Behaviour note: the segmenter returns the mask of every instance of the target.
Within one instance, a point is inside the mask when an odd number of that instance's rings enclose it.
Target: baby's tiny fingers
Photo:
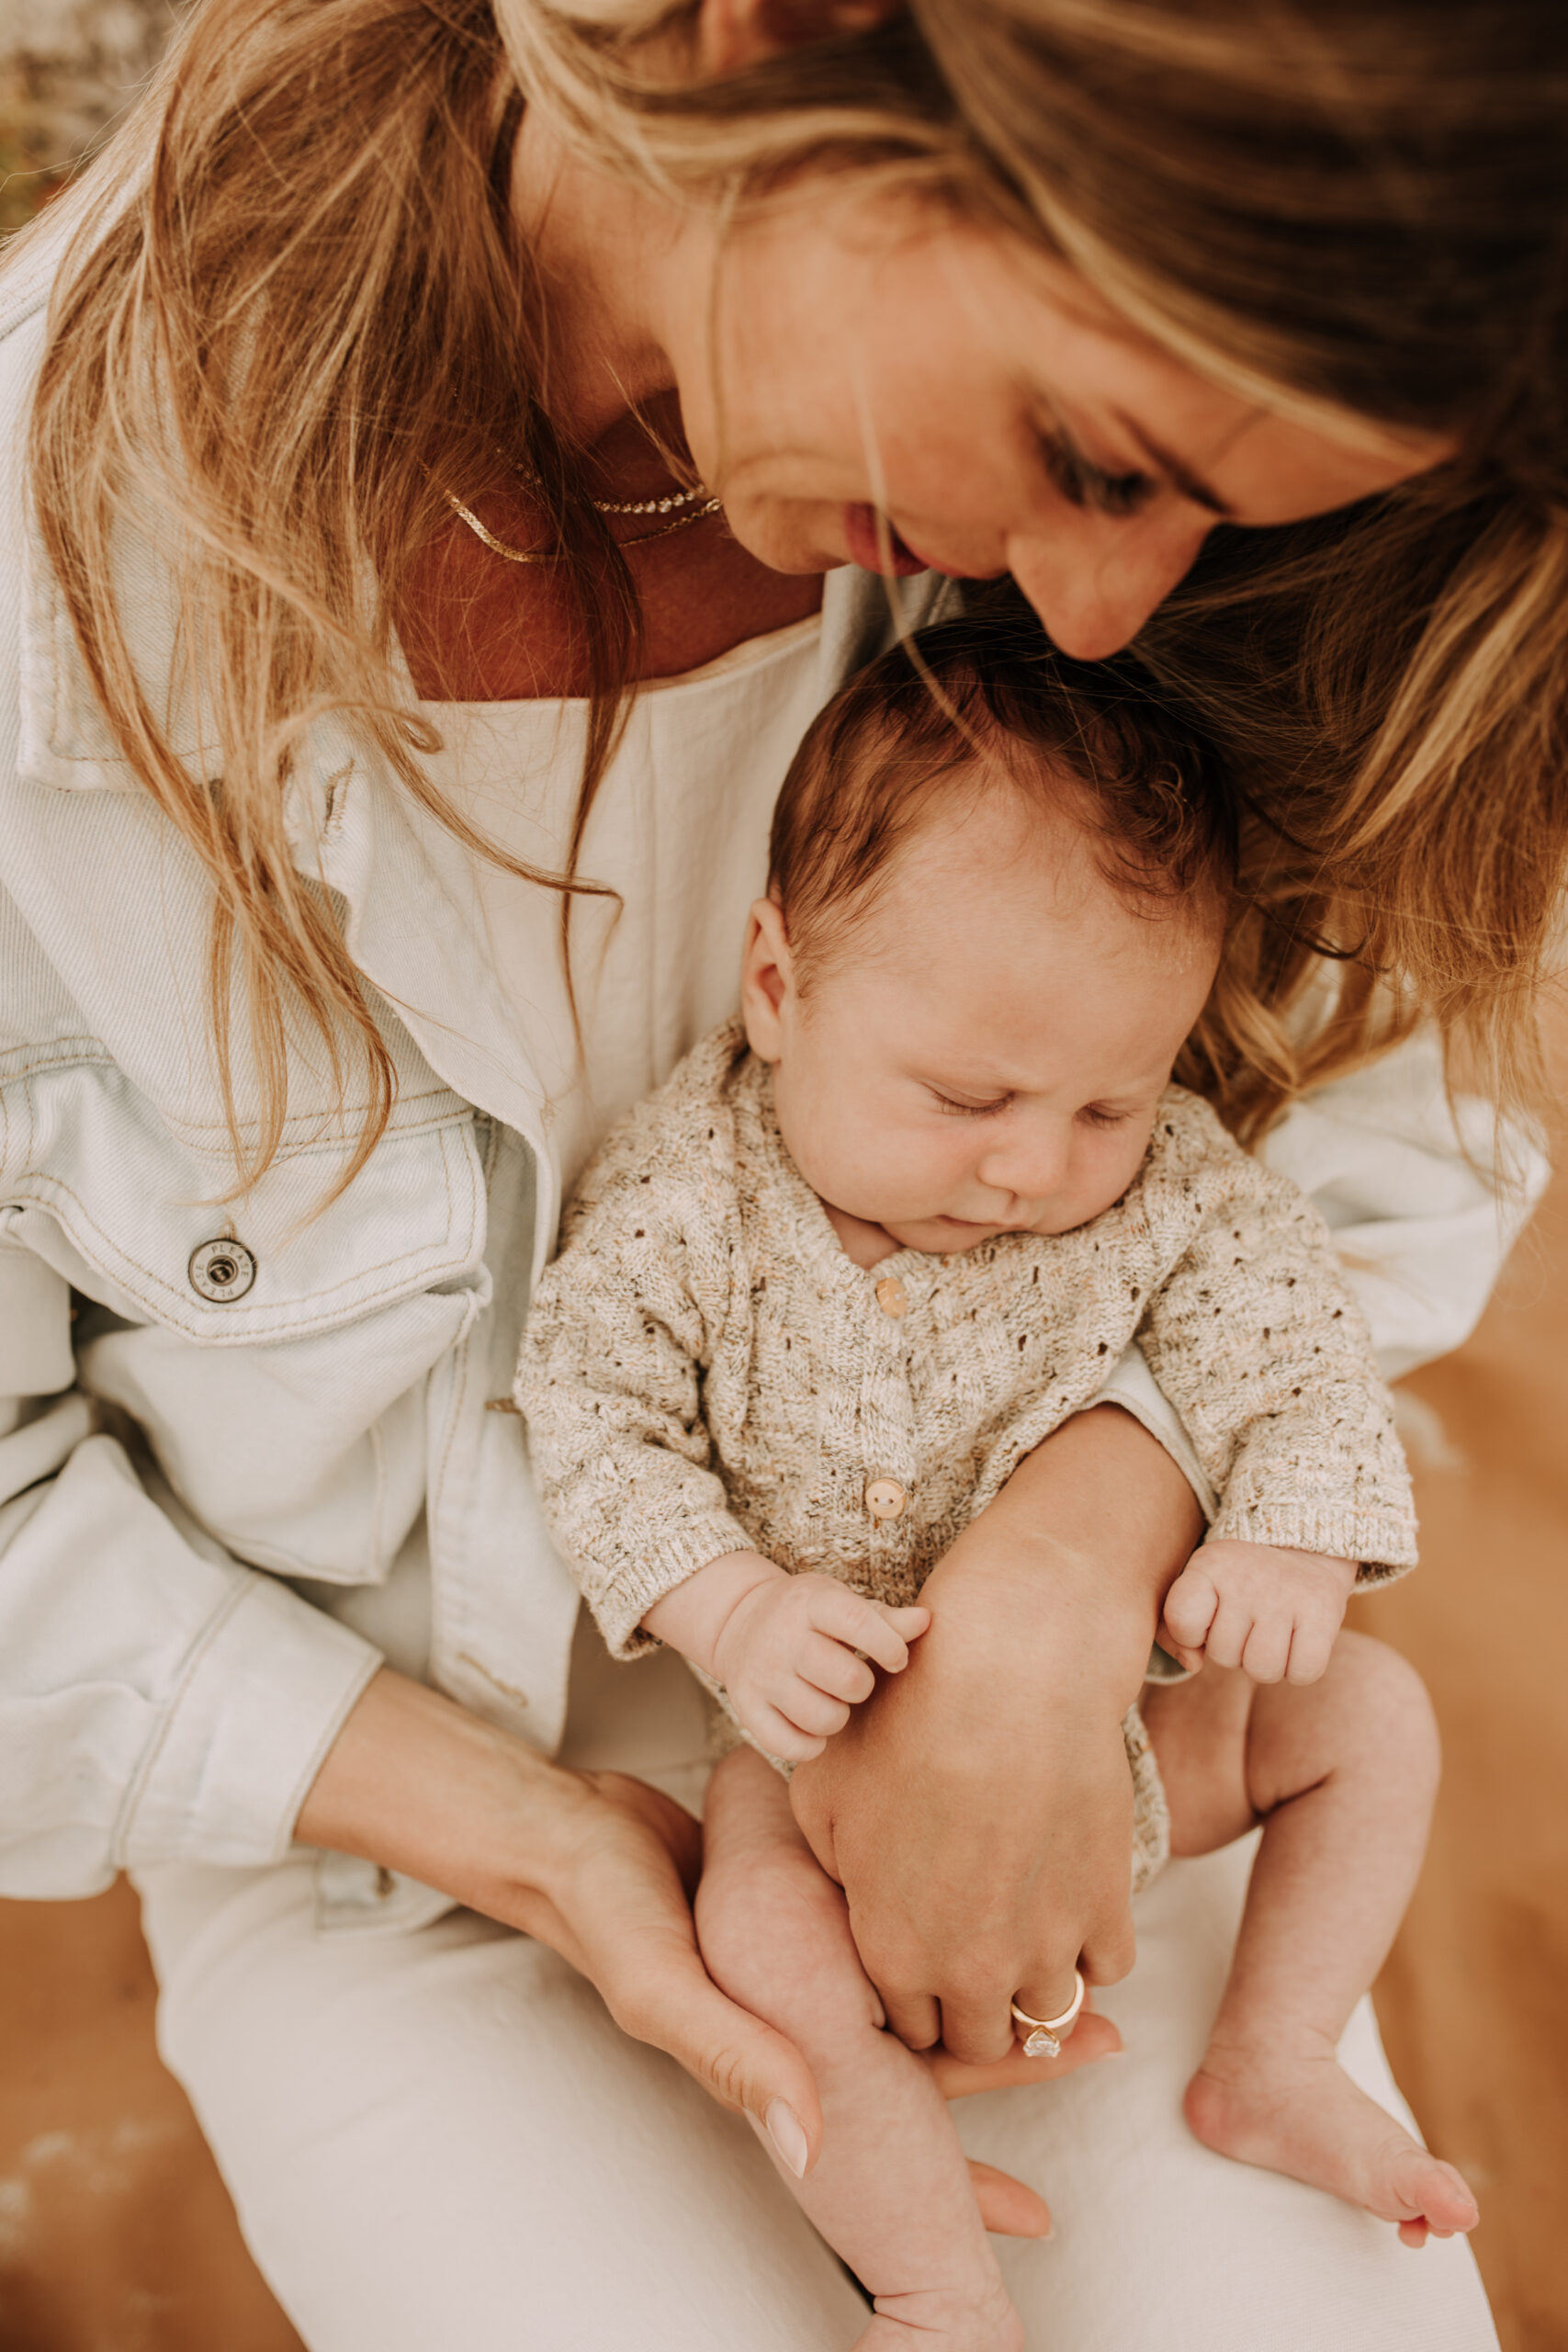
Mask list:
[[[766,1755],[796,1763],[809,1762],[826,1750],[827,1737],[805,1734],[772,1705],[757,1704],[739,1713],[744,1727]]]
[[[875,1685],[873,1669],[857,1652],[828,1635],[813,1630],[797,1652],[795,1670],[804,1681],[834,1698],[854,1706],[870,1696]]]
[[[779,1711],[799,1732],[808,1737],[827,1738],[840,1730],[851,1718],[851,1705],[796,1677],[775,1702]]]
[[[1166,1622],[1162,1621],[1156,1634],[1156,1640],[1162,1648],[1190,1673],[1194,1674],[1201,1670],[1204,1661],[1204,1652],[1179,1642]]]
[[[1205,1646],[1208,1658],[1214,1664],[1225,1668],[1236,1668],[1242,1666],[1243,1653],[1253,1630],[1253,1611],[1237,1602],[1222,1597],[1207,1633]]]
[[[1192,1649],[1201,1648],[1213,1624],[1218,1603],[1217,1589],[1207,1574],[1190,1566],[1176,1580],[1168,1594],[1164,1608],[1165,1622],[1180,1645]]]
[[[812,1621],[818,1631],[861,1653],[889,1672],[899,1672],[908,1662],[908,1650],[904,1637],[889,1621],[890,1611],[843,1587],[827,1583],[813,1599]]]
[[[1307,1685],[1320,1679],[1325,1671],[1333,1645],[1334,1634],[1317,1625],[1298,1623],[1292,1634],[1285,1679],[1293,1685]]]
[[[1255,1623],[1246,1641],[1240,1662],[1243,1669],[1254,1683],[1269,1685],[1277,1683],[1284,1678],[1291,1647],[1292,1623],[1288,1619],[1281,1623],[1273,1621]]]

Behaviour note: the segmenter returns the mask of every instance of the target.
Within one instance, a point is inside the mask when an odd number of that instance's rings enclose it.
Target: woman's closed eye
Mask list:
[[[1142,510],[1159,487],[1154,477],[1140,470],[1114,475],[1093,464],[1066,436],[1055,429],[1037,428],[1040,446],[1047,473],[1055,488],[1070,503],[1116,517],[1127,517]]]

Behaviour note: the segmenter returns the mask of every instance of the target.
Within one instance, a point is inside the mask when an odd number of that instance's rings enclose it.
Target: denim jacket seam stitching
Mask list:
[[[165,1703],[155,1735],[125,1792],[110,1840],[110,1857],[118,1868],[127,1867],[126,1857],[137,1811],[144,1798],[173,1731],[175,1718],[205,1658],[230,1620],[252,1590],[249,1574],[241,1571],[243,1578],[209,1620],[186,1656],[177,1680]]]

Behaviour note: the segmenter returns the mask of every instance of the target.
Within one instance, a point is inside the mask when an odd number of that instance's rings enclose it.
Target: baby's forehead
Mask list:
[[[1066,771],[1021,782],[1010,763],[976,760],[923,810],[922,820],[889,856],[857,927],[867,957],[927,960],[942,945],[1003,956],[1022,936],[1070,933],[1108,961],[1156,970],[1216,963],[1224,928],[1224,910],[1213,891],[1161,888],[1156,876],[1140,884],[1130,869],[1118,873],[1117,847],[1095,823],[1092,800]]]

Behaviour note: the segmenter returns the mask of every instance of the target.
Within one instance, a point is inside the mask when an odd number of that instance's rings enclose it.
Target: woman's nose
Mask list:
[[[1071,658],[1102,660],[1124,647],[1191,567],[1213,524],[1199,512],[1174,502],[1150,516],[1117,518],[1057,509],[1062,524],[1048,536],[1015,537],[1008,540],[1008,566],[1055,645]]]

